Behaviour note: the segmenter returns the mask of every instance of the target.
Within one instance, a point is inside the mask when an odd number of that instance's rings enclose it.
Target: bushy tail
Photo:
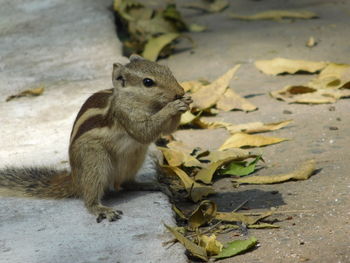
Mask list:
[[[0,170],[0,196],[20,196],[27,197],[50,198],[57,198],[55,199],[73,197],[75,195],[72,178],[67,170],[57,170],[45,167],[14,168],[10,167]]]

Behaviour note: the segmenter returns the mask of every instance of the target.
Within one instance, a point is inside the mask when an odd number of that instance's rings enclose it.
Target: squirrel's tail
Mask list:
[[[18,196],[27,197],[50,198],[61,198],[74,197],[75,195],[72,179],[69,172],[65,170],[57,170],[45,167],[15,168],[9,167],[4,169],[0,170],[0,196]]]

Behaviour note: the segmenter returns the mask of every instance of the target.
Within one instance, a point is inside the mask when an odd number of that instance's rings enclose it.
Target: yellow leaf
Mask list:
[[[303,60],[294,60],[282,58],[277,58],[270,60],[261,60],[255,62],[255,66],[261,71],[266,74],[271,75],[276,75],[284,73],[294,74],[301,71],[312,73],[319,71],[326,67],[328,63],[326,62],[305,61]]]
[[[194,120],[200,116],[200,114],[197,114],[197,116],[193,114],[189,111],[187,111],[181,115],[180,124],[180,125],[184,125],[192,123]]]
[[[337,99],[348,97],[350,96],[350,89],[317,89],[306,86],[288,86],[280,90],[271,92],[270,95],[275,98],[291,103],[312,104],[316,104],[333,103],[337,101]]]
[[[306,19],[317,18],[316,14],[312,12],[300,10],[301,11],[280,10],[272,10],[270,11],[266,11],[252,15],[248,16],[239,15],[235,14],[231,14],[230,17],[235,19],[248,20],[276,20],[278,21],[284,18],[302,19]]]
[[[283,174],[271,176],[254,176],[235,179],[234,180],[234,181],[239,183],[258,184],[270,184],[284,182],[290,180],[305,180],[309,178],[311,176],[315,169],[315,162],[314,160],[310,160],[303,163],[301,167],[295,171],[287,174]]]
[[[31,89],[25,90],[17,94],[7,97],[6,101],[8,101],[12,100],[16,98],[18,98],[26,96],[37,96],[41,95],[44,91],[44,85],[40,85],[39,87]]]
[[[199,236],[199,246],[203,247],[206,251],[209,256],[215,255],[219,254],[222,250],[223,246],[223,244],[217,240],[215,234],[213,234],[210,236],[203,235]]]
[[[180,179],[182,182],[186,191],[188,192],[190,199],[194,201],[195,202],[197,202],[203,199],[203,197],[207,196],[216,192],[214,190],[211,186],[204,185],[196,182],[187,175],[184,171],[177,167],[166,166],[163,168],[167,168],[174,172]]]
[[[250,147],[257,147],[269,145],[278,143],[289,139],[284,138],[270,137],[258,135],[251,135],[243,133],[235,133],[225,141],[223,145],[221,145],[219,149],[222,150],[231,148]]]
[[[254,122],[236,125],[231,125],[226,127],[228,131],[232,134],[241,132],[248,133],[259,133],[269,131],[277,130],[282,128],[286,126],[293,121],[291,120],[285,120],[287,121],[283,121],[274,123],[269,123],[265,124],[261,122]]]
[[[169,44],[180,36],[180,34],[176,33],[168,33],[155,37],[154,37],[148,40],[145,46],[144,50],[142,54],[143,57],[149,60],[154,61],[158,58],[159,54],[164,47]]]
[[[260,221],[261,220],[272,215],[275,212],[271,211],[268,211],[263,213],[258,216],[248,216],[241,213],[233,212],[217,212],[216,217],[217,220],[219,220],[227,222],[241,222],[247,225],[254,225]]]
[[[200,81],[194,80],[192,81],[186,81],[181,83],[181,85],[183,88],[185,92],[189,92],[193,93],[197,91],[204,86],[207,85]]]
[[[201,226],[205,225],[209,223],[215,218],[217,211],[217,206],[215,202],[208,200],[204,200],[198,205],[189,217],[188,220],[188,224],[190,228],[194,230]]]
[[[201,163],[194,157],[182,151],[163,147],[158,147],[158,148],[163,154],[169,165],[170,166],[179,166],[183,164],[184,166],[189,167],[197,166],[201,166]]]
[[[253,111],[257,109],[258,108],[247,100],[247,99],[243,98],[236,93],[231,89],[227,89],[223,95],[219,99],[216,106],[217,108],[218,109],[226,111],[234,110],[242,110],[246,112]]]
[[[206,129],[226,128],[227,128],[231,125],[232,125],[231,123],[216,121],[211,122],[206,120],[206,118],[197,118],[199,119],[195,119],[193,123],[201,128]]]
[[[259,229],[274,228],[279,228],[279,226],[277,225],[275,225],[267,223],[258,223],[260,224],[255,224],[247,226],[250,229]]]
[[[198,258],[202,259],[206,261],[208,260],[208,257],[205,249],[197,245],[187,238],[180,233],[174,228],[171,227],[167,225],[164,226],[175,236],[175,237],[192,255]]]
[[[229,3],[227,0],[212,0],[206,1],[208,0],[203,0],[200,2],[198,1],[189,3],[184,5],[182,6],[186,8],[198,9],[207,12],[216,13],[214,12],[219,12],[223,10],[227,7],[228,7]]]
[[[222,76],[210,84],[202,87],[192,94],[193,103],[193,107],[198,109],[196,110],[204,110],[209,108],[215,105],[220,98],[225,92],[233,76],[240,66],[241,65],[237,65],[231,69]]]
[[[203,156],[199,159],[208,161],[212,163],[227,159],[228,158],[233,158],[237,160],[242,160],[253,157],[255,157],[257,156],[248,151],[243,149],[235,148],[231,148],[229,149],[212,151],[211,150],[207,156]]]
[[[172,209],[181,219],[186,220],[187,220],[187,218],[182,211],[173,204],[172,207]]]
[[[191,24],[188,27],[190,32],[202,32],[207,30],[207,27],[197,24],[193,24],[195,23]]]

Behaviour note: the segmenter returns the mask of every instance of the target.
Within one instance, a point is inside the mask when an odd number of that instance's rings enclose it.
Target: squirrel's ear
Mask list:
[[[131,62],[135,61],[146,60],[141,56],[136,54],[132,54],[129,58],[129,59]]]
[[[113,66],[112,78],[113,86],[116,87],[120,86],[124,87],[125,85],[125,77],[123,73],[124,70],[123,69],[125,68],[124,65],[123,65],[119,63],[114,63]]]

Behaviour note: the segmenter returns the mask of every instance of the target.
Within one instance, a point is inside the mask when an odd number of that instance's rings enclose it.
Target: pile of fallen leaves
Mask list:
[[[271,60],[266,60],[256,61],[255,66],[261,71],[266,74],[275,76],[282,74],[287,74],[306,73],[317,74],[316,77],[307,83],[287,86],[280,90],[271,92],[271,96],[277,99],[285,101],[289,103],[318,104],[329,103],[333,103],[342,98],[350,97],[350,65],[346,64],[340,64],[328,62],[322,62],[298,60],[293,60],[281,58],[276,58]]]
[[[183,244],[192,256],[205,260],[212,258],[219,259],[230,257],[248,250],[257,244],[257,239],[253,237],[243,240],[235,240],[223,245],[216,237],[221,234],[236,229],[240,229],[241,224],[248,228],[278,228],[278,226],[264,220],[277,212],[272,210],[258,213],[243,213],[237,212],[238,208],[231,212],[218,212],[215,202],[204,199],[215,192],[212,184],[217,180],[224,177],[231,177],[232,187],[236,187],[241,184],[265,184],[278,183],[290,180],[305,180],[309,178],[315,169],[315,161],[311,160],[306,162],[298,169],[292,173],[267,176],[256,176],[250,175],[260,168],[258,162],[263,161],[262,156],[243,148],[259,147],[281,142],[288,139],[257,135],[255,133],[267,132],[283,128],[289,124],[292,120],[287,120],[275,123],[254,122],[241,124],[236,124],[219,121],[211,121],[212,116],[222,111],[239,110],[249,112],[257,109],[257,107],[236,93],[229,85],[240,65],[237,65],[212,82],[206,80],[194,81],[189,81],[181,83],[184,88],[193,98],[192,108],[183,115],[181,122],[183,129],[194,127],[204,129],[214,129],[223,128],[230,132],[230,136],[217,150],[210,150],[191,147],[180,141],[171,140],[164,146],[158,148],[162,152],[164,159],[162,167],[172,193],[176,196],[184,197],[196,203],[200,202],[193,211],[185,213],[174,205],[173,209],[177,215],[181,227],[172,227],[166,226],[174,236],[175,240]]]

